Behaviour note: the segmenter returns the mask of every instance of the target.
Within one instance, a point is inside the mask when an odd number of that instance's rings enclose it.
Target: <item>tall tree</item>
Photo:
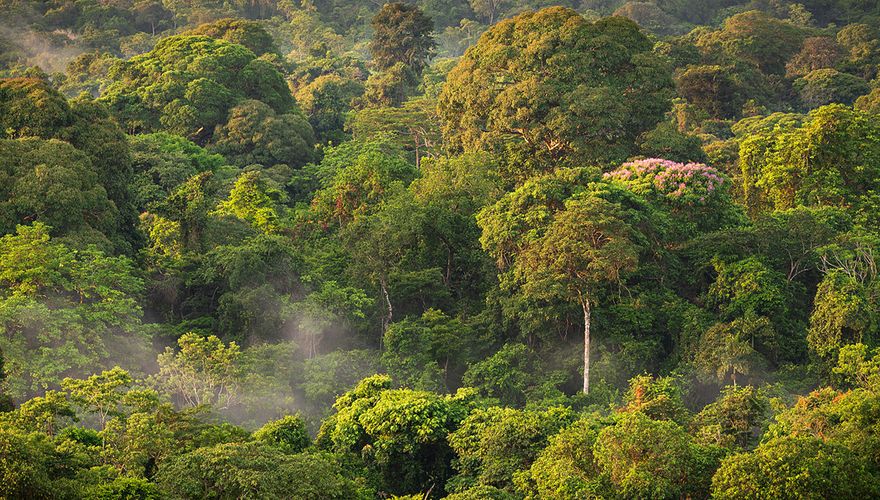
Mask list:
[[[439,97],[439,112],[445,137],[455,147],[471,150],[494,148],[508,151],[519,170],[529,170],[530,163],[538,171],[558,163],[582,165],[609,159],[624,159],[632,153],[637,135],[655,126],[669,108],[672,91],[671,71],[663,59],[652,54],[652,44],[633,22],[620,16],[590,22],[571,9],[552,7],[535,12],[528,12],[496,24],[465,54],[451,72]]]
[[[583,392],[589,392],[591,312],[601,286],[608,283],[619,282],[623,274],[637,268],[639,248],[636,242],[636,231],[621,205],[604,197],[599,184],[586,188],[569,197],[548,206],[521,207],[511,203],[517,192],[507,196],[495,205],[483,210],[477,218],[484,232],[481,241],[485,249],[498,259],[503,268],[510,264],[513,280],[519,283],[524,293],[539,297],[558,297],[576,301],[583,311],[584,335]],[[534,185],[528,184],[519,189],[519,197],[528,192],[534,193]],[[532,229],[523,227],[517,220],[537,222]]]
[[[371,22],[374,34],[369,46],[373,61],[378,70],[384,71],[399,63],[406,65],[418,79],[434,51],[436,44],[431,35],[434,28],[433,21],[414,5],[398,2],[385,4],[373,18]]]

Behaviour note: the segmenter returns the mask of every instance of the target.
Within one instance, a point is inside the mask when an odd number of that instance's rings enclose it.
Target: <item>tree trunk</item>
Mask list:
[[[386,307],[386,314],[382,322],[382,330],[380,340],[380,350],[382,350],[385,332],[393,319],[393,310],[388,291],[387,283],[384,277],[380,280],[381,289]]]
[[[582,305],[584,316],[584,348],[583,387],[583,394],[589,394],[589,378],[590,356],[590,322],[591,318],[590,303],[589,299],[584,298],[582,301]]]

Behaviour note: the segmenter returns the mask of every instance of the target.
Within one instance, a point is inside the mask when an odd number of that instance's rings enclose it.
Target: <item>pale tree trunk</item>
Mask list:
[[[388,290],[387,282],[384,277],[380,281],[381,290],[382,292],[386,307],[386,314],[382,322],[382,328],[380,340],[380,351],[383,347],[384,335],[393,318],[393,310]]]
[[[588,395],[589,391],[590,352],[590,327],[591,317],[590,302],[588,298],[584,298],[582,301],[582,305],[584,316],[584,347],[583,388],[583,393]]]

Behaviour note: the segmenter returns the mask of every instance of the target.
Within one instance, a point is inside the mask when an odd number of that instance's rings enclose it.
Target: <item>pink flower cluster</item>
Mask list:
[[[704,164],[698,163],[690,163],[684,164],[664,159],[650,158],[625,163],[615,170],[604,174],[604,178],[611,180],[616,180],[628,185],[633,190],[645,195],[649,191],[653,191],[665,197],[689,204],[704,203],[725,181],[721,174],[715,169]]]

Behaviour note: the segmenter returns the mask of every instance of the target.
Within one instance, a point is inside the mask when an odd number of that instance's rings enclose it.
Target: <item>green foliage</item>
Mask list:
[[[382,199],[385,192],[393,192],[396,186],[410,182],[416,174],[412,165],[403,158],[402,152],[384,137],[364,142],[350,142],[328,150],[318,169],[322,187],[315,195],[312,208],[324,223],[336,222],[341,226]]]
[[[275,113],[284,114],[292,109],[294,101],[280,73],[271,63],[258,58],[247,48],[237,44],[202,36],[179,35],[164,38],[149,52],[119,64],[110,74],[113,80],[102,98],[131,132],[166,131],[187,137],[202,145],[212,137],[215,126],[224,124],[230,109],[245,99],[255,99],[268,105]]]
[[[225,124],[218,125],[214,133],[214,144],[212,149],[223,155],[236,165],[243,167],[254,164],[269,166],[284,164],[292,168],[299,168],[313,159],[315,138],[311,126],[299,110],[291,109],[283,113],[276,113],[269,105],[257,100],[246,100],[229,110],[228,119]]]
[[[819,439],[811,437],[786,437],[768,441],[752,452],[736,454],[725,459],[712,481],[712,495],[718,498],[761,498],[768,496],[783,498],[821,498],[829,496],[837,496],[855,498],[877,495],[876,477],[861,459],[845,448],[839,445],[825,443]]]
[[[265,54],[274,54],[278,52],[272,37],[260,23],[244,19],[226,18],[201,25],[184,34],[197,36],[201,35],[231,42],[246,47],[259,57]]]
[[[478,388],[485,397],[496,399],[504,404],[520,406],[527,400],[527,391],[531,386],[530,373],[534,365],[528,347],[522,344],[506,344],[493,355],[469,366],[463,377],[463,384],[468,387]]]
[[[28,434],[20,433],[12,429],[0,429],[0,453],[4,457],[0,464],[0,494],[5,498],[34,498],[47,497],[53,493],[53,485],[47,469],[47,462],[52,453],[51,446],[47,441],[45,437],[38,434]]]
[[[607,427],[600,431],[593,447],[593,455],[602,472],[607,474],[613,487],[624,496],[662,498],[690,495],[705,496],[708,492],[712,472],[720,454],[711,448],[704,448],[691,442],[686,432],[676,423],[666,420],[655,420],[639,412],[624,415],[615,425]]]
[[[2,162],[0,197],[0,231],[5,234],[15,232],[15,226],[35,217],[38,213],[40,222],[53,227],[55,235],[68,237],[77,247],[91,243],[112,248],[107,238],[113,235],[119,223],[119,211],[108,197],[106,190],[101,183],[88,156],[67,143],[56,140],[44,140],[31,138],[19,140],[0,140],[0,155]]]
[[[159,132],[159,133],[130,136],[129,141],[131,146],[132,164],[135,176],[132,182],[136,207],[142,210],[158,205],[176,189],[192,177],[200,173],[209,171],[219,174],[226,164],[226,160],[220,155],[214,154],[179,136]]]
[[[6,225],[35,221],[37,213],[58,212],[69,203],[72,213],[71,220],[61,221],[50,219],[46,221],[60,228],[67,223],[91,227],[87,241],[95,243],[99,232],[112,241],[116,250],[130,252],[137,239],[133,230],[135,211],[130,201],[129,188],[132,173],[128,145],[122,131],[103,106],[83,96],[69,102],[44,79],[32,78],[0,79],[1,137],[26,140],[3,141],[4,186],[15,187],[16,182],[24,182],[18,188],[6,191],[0,200],[15,205],[13,194],[20,190],[24,193],[21,210],[32,210],[26,219],[15,219],[23,215],[13,210],[4,217]],[[24,139],[29,136],[64,141],[69,144]],[[58,203],[54,208],[38,206],[53,201]],[[11,232],[14,228],[8,225],[4,232]]]
[[[140,328],[141,309],[136,299],[143,289],[143,281],[135,275],[132,262],[124,257],[108,257],[92,245],[77,252],[50,238],[48,227],[40,222],[29,226],[18,226],[17,232],[0,237],[0,281],[3,285],[0,295],[0,346],[4,353],[7,373],[15,377],[9,390],[13,396],[20,396],[29,390],[38,390],[56,386],[64,375],[84,372],[106,364],[108,359],[122,352],[143,353],[145,348]]]
[[[528,12],[493,26],[461,60],[450,73],[439,99],[439,111],[446,139],[453,145],[470,151],[491,148],[503,149],[504,143],[510,143],[541,168],[517,173],[523,175],[548,168],[558,160],[573,166],[613,159],[623,159],[631,152],[637,135],[653,128],[667,110],[672,81],[664,62],[650,53],[651,44],[632,21],[617,17],[589,22],[572,10],[555,7],[535,12]]]
[[[477,348],[478,339],[473,329],[456,318],[451,318],[439,310],[429,309],[418,319],[407,319],[391,324],[385,333],[384,344],[383,363],[394,377],[407,386],[423,389],[447,388],[455,385],[450,377],[463,372],[464,368],[473,357],[473,353]],[[440,375],[442,380],[431,380],[435,375]]]
[[[656,420],[670,420],[684,426],[691,417],[683,402],[680,388],[676,384],[674,380],[668,377],[656,379],[646,375],[634,377],[630,380],[629,389],[625,396],[624,405],[619,411],[626,412],[638,412]]]
[[[761,433],[763,425],[769,411],[769,400],[759,390],[752,386],[737,387],[733,386],[725,386],[716,401],[703,408],[693,419],[691,427],[697,441],[707,445],[714,445],[729,448],[749,448],[756,443],[756,437]]]
[[[328,74],[319,76],[296,92],[296,98],[298,103],[307,117],[316,137],[317,142],[339,144],[347,138],[344,129],[347,114],[352,108],[353,101],[364,93],[364,85],[360,80],[335,74]]]
[[[303,378],[301,386],[307,400],[317,407],[322,409],[331,407],[338,396],[354,387],[362,379],[377,372],[378,364],[373,351],[363,350],[352,350],[346,351],[339,350],[305,360]]]
[[[243,497],[278,498],[284,497],[328,499],[370,498],[369,492],[345,476],[344,472],[332,457],[319,454],[302,454],[288,455],[267,445],[259,443],[231,443],[202,448],[178,457],[166,465],[157,476],[157,482],[164,493],[176,497],[199,498],[239,498]]]
[[[467,413],[471,394],[463,390],[456,395],[443,397],[432,393],[405,389],[391,389],[391,380],[388,376],[377,375],[363,380],[352,390],[339,397],[334,405],[336,413],[325,421],[317,439],[319,445],[337,452],[362,454],[367,462],[381,477],[383,490],[398,494],[405,494],[427,490],[435,481],[444,481],[450,474],[449,467],[452,451],[445,437],[456,428]]]
[[[416,80],[420,78],[422,72],[434,50],[435,43],[431,36],[434,26],[433,21],[414,5],[399,2],[384,4],[371,21],[374,32],[370,45],[370,50],[374,65],[382,72],[400,63],[404,64]]]
[[[550,438],[547,447],[542,450],[532,465],[529,472],[537,496],[550,498],[571,499],[598,496],[602,490],[603,482],[600,476],[600,471],[593,454],[593,449],[600,427],[596,418],[589,416],[579,419]]]
[[[763,72],[770,74],[784,74],[785,65],[792,55],[798,52],[805,37],[805,31],[792,23],[777,19],[757,10],[753,10],[731,16],[725,20],[721,30],[705,34],[696,43],[702,50],[718,50],[728,56],[743,60],[753,65]]]
[[[875,349],[870,352],[865,344],[858,343],[844,346],[839,351],[837,365],[834,369],[834,373],[840,375],[849,383],[857,387],[861,387],[876,392],[880,387],[880,351]]]
[[[880,496],[880,388],[878,236],[880,10],[864,0],[584,0],[428,0],[385,4],[345,0],[0,0],[0,453],[0,498],[289,498],[512,499],[655,498],[871,498]]]
[[[703,149],[701,140],[696,136],[685,134],[676,129],[671,123],[661,122],[653,129],[642,134],[638,139],[639,154],[649,158],[666,158],[674,161],[688,163],[707,162],[708,158]]]
[[[221,408],[227,408],[236,404],[241,395],[237,380],[237,372],[235,363],[241,353],[239,346],[233,341],[227,345],[214,335],[204,337],[190,331],[178,338],[179,353],[168,347],[158,358],[159,372],[153,377],[154,384],[160,389],[178,398],[183,404],[193,407],[211,403]]]
[[[676,75],[675,81],[678,93],[692,105],[705,113],[708,117],[717,118],[730,118],[738,115],[743,105],[743,94],[732,77],[728,74],[729,70],[720,66],[700,65],[702,66],[690,66],[685,70]]]
[[[255,440],[264,442],[288,454],[295,454],[304,451],[311,443],[305,424],[302,418],[298,416],[286,416],[278,420],[268,422],[262,427],[254,432],[253,436]]]
[[[873,158],[878,154],[877,135],[874,122],[865,114],[840,105],[831,105],[814,110],[803,125],[790,131],[777,128],[765,137],[770,146],[762,156],[745,155],[742,150],[746,145],[741,146],[741,152],[744,182],[755,185],[775,209],[785,209],[800,205],[849,207],[857,213],[873,188],[876,177],[872,165],[876,164]]]
[[[876,328],[875,309],[864,284],[841,272],[832,272],[826,276],[819,285],[816,295],[814,308],[810,318],[810,326],[807,338],[812,351],[822,358],[833,357],[839,348],[846,344],[860,343],[874,338]]]
[[[525,474],[536,458],[540,450],[547,446],[547,440],[572,422],[573,415],[570,409],[556,407],[541,411],[533,410],[517,410],[510,408],[491,407],[472,411],[457,430],[449,435],[449,442],[458,456],[455,466],[459,474],[452,480],[458,490],[475,485],[485,485],[510,490],[517,474]]]
[[[280,228],[278,205],[286,200],[286,195],[274,185],[271,180],[266,180],[264,175],[258,170],[253,170],[242,174],[236,181],[227,199],[220,203],[214,213],[218,215],[235,217],[251,225],[258,230],[268,234],[278,232]]]
[[[839,103],[851,106],[857,98],[869,92],[870,88],[864,80],[856,76],[830,69],[818,69],[808,73],[794,82],[794,86],[799,93],[804,105],[808,110],[833,103]]]

